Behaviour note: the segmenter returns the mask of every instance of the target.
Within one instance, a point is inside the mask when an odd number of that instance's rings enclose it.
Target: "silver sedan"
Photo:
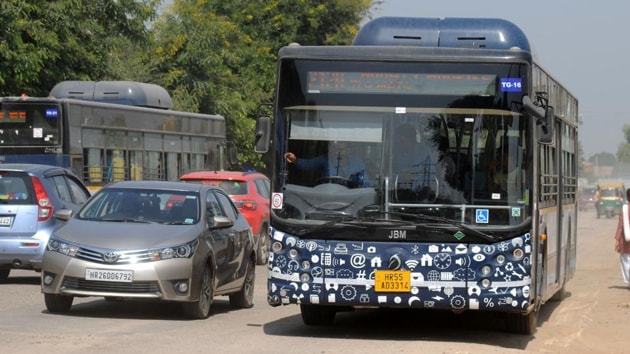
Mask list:
[[[214,186],[173,182],[143,181],[128,181],[111,184],[102,189],[73,217],[70,212],[55,214],[57,218],[68,219],[67,223],[51,236],[44,254],[42,274],[42,289],[47,309],[51,312],[66,312],[70,310],[74,297],[95,296],[109,298],[155,299],[182,302],[184,314],[192,318],[208,318],[213,296],[228,295],[231,305],[246,308],[253,306],[253,293],[256,258],[253,235],[246,220],[223,191]]]

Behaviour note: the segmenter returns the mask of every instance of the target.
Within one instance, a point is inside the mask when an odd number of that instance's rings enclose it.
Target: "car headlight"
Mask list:
[[[189,258],[193,255],[197,248],[198,244],[198,239],[183,245],[153,250],[151,253],[151,260],[155,261],[176,258]]]
[[[116,252],[119,259],[119,263],[132,263],[147,262],[178,258],[191,258],[199,245],[198,239],[184,244],[175,246],[156,249],[143,250],[128,250]],[[51,236],[47,244],[47,251],[57,252],[70,257],[75,257],[80,250],[79,246]]]
[[[47,250],[57,252],[69,256],[74,257],[78,251],[79,247],[75,245],[56,238],[51,236],[47,244]]]
[[[58,252],[67,256],[74,257],[79,249],[79,247],[70,243],[61,240],[53,237],[51,237],[46,245],[46,249],[50,251]]]

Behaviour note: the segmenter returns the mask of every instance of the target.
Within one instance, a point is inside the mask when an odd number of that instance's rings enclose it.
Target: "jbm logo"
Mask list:
[[[388,236],[389,239],[406,239],[406,230],[391,230]]]

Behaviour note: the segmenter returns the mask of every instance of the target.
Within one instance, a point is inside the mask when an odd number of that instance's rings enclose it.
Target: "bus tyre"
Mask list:
[[[269,239],[268,226],[264,225],[263,226],[260,231],[258,243],[257,257],[256,264],[259,265],[263,265],[267,264],[268,254],[268,247]]]
[[[525,315],[517,313],[508,313],[506,317],[506,327],[507,331],[514,333],[520,334],[531,335],[536,332],[537,324],[537,311],[532,311]]]
[[[323,306],[304,304],[300,304],[300,308],[303,321],[303,323],[307,325],[318,326],[324,326],[332,324],[334,320],[336,313],[336,308],[331,306]]]
[[[551,301],[559,301],[557,302],[563,301],[566,297],[566,290],[564,285],[551,297]]]
[[[11,270],[9,269],[0,269],[0,283],[6,282],[7,281]]]
[[[44,296],[46,308],[47,308],[49,312],[54,313],[64,313],[69,312],[73,302],[74,296],[64,296],[62,295],[45,293]]]

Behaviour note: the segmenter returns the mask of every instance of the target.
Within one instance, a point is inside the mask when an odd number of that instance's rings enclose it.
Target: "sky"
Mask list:
[[[630,125],[630,22],[627,17],[630,12],[630,2],[622,0],[565,0],[534,0],[522,1],[500,0],[440,0],[436,1],[410,0],[385,0],[381,7],[373,12],[373,17],[393,16],[416,17],[475,17],[502,18],[512,22],[522,29],[528,38],[537,62],[574,95],[578,98],[579,116],[582,123],[579,128],[579,138],[586,159],[595,154],[605,152],[616,154],[619,145],[626,142],[623,130],[624,123]]]

